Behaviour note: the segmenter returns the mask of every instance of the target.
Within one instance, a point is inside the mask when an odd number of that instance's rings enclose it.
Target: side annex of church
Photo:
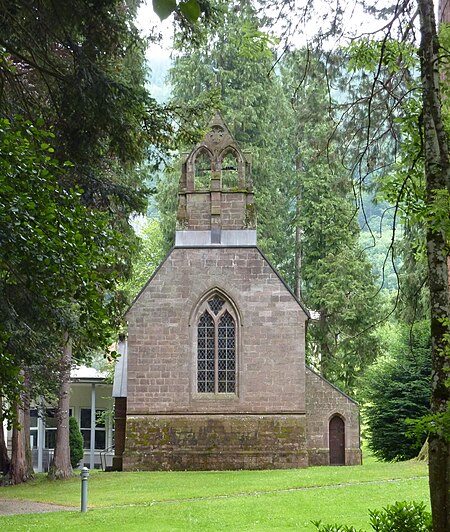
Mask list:
[[[305,336],[308,313],[257,247],[254,201],[250,179],[251,159],[238,146],[220,116],[216,114],[205,137],[185,159],[180,182],[175,246],[127,311],[128,337],[121,345],[122,354],[117,365],[113,390],[116,400],[116,433],[115,468],[126,470],[207,470],[293,468],[327,464],[348,465],[361,463],[358,406],[353,400],[305,365]]]

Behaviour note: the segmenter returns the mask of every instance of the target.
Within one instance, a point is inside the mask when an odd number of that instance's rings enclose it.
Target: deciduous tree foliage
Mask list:
[[[156,269],[162,262],[167,251],[165,247],[160,221],[156,218],[146,218],[144,223],[138,231],[138,235],[140,240],[140,247],[138,252],[133,261],[132,274],[130,278],[123,284],[122,289],[127,292],[129,300],[133,300],[137,296]]]
[[[446,436],[449,413],[449,398],[450,392],[448,380],[449,351],[448,344],[450,317],[447,258],[448,250],[448,199],[450,162],[448,152],[448,136],[445,130],[442,112],[442,83],[439,74],[447,51],[440,44],[434,16],[434,4],[432,0],[407,1],[378,8],[374,2],[367,6],[369,11],[381,15],[385,20],[382,34],[374,35],[370,39],[379,41],[377,65],[371,90],[368,94],[368,116],[370,120],[371,104],[374,92],[381,86],[388,94],[399,73],[401,77],[409,66],[409,56],[402,53],[402,46],[398,46],[396,54],[387,44],[391,38],[403,44],[411,43],[414,47],[416,34],[413,30],[417,15],[420,40],[418,52],[421,68],[421,78],[419,86],[422,111],[419,127],[423,126],[422,147],[425,181],[423,201],[425,217],[428,276],[430,289],[432,362],[432,396],[431,407],[436,416],[436,423],[430,425],[430,451],[429,456],[430,486],[434,532],[443,532],[450,529],[450,444]],[[324,23],[330,22],[328,28],[322,28],[321,37],[331,35],[342,23],[343,11],[339,5],[330,18],[325,16]],[[397,64],[389,83],[383,83],[378,75],[386,61]],[[377,121],[370,121],[367,130],[368,149],[378,127]],[[298,10],[302,17],[311,19],[312,13],[304,3]],[[299,28],[299,19],[290,27]],[[404,185],[410,176],[406,173]],[[391,115],[392,107],[386,112]]]
[[[7,398],[9,410],[3,409],[11,420],[17,411],[19,399],[26,392],[28,397],[33,397],[33,392],[55,392],[48,383],[57,382],[51,372],[57,372],[62,338],[61,330],[71,331],[75,337],[80,337],[79,328],[83,329],[83,337],[94,343],[104,337],[103,325],[108,322],[110,310],[101,299],[104,292],[113,288],[120,271],[117,267],[117,250],[120,234],[110,227],[107,214],[98,213],[82,204],[82,191],[74,189],[67,190],[59,182],[65,171],[65,167],[52,157],[51,138],[30,122],[16,119],[13,125],[6,119],[2,119],[0,129],[0,225],[2,229],[0,252],[0,279],[2,318],[0,324],[1,374],[0,383],[2,396]],[[27,390],[23,390],[20,370],[26,368],[29,375]],[[13,471],[26,470],[23,466],[14,465]],[[13,480],[21,481],[19,475]]]
[[[12,2],[0,2],[0,110],[10,127],[3,142],[17,143],[17,149],[0,152],[1,163],[7,166],[5,194],[1,213],[6,223],[0,226],[0,240],[5,243],[0,260],[0,277],[5,297],[0,304],[6,307],[1,326],[2,354],[0,366],[2,392],[12,398],[18,389],[12,384],[19,368],[27,365],[32,372],[30,383],[45,380],[67,386],[72,350],[75,358],[86,355],[88,349],[105,344],[122,311],[123,303],[115,290],[116,282],[129,274],[134,235],[128,221],[130,213],[145,208],[146,190],[142,168],[150,144],[156,157],[171,144],[173,129],[170,111],[159,106],[145,90],[144,43],[132,22],[139,2],[123,0],[105,0],[98,2],[63,2],[17,0]],[[58,418],[58,432],[64,435],[64,445],[59,444],[55,453],[56,477],[70,475],[68,440],[68,408],[61,406]],[[47,371],[51,366],[53,378],[48,380]],[[51,129],[54,136],[50,139],[45,136]]]
[[[407,1],[378,8],[375,3],[366,4],[368,11],[379,15],[384,19],[382,33],[368,37],[373,41],[379,41],[377,66],[371,90],[368,94],[368,115],[370,122],[367,128],[367,147],[377,131],[378,123],[371,120],[371,105],[374,93],[380,88],[389,93],[398,75],[402,76],[409,67],[408,62],[409,56],[405,56],[402,51],[406,42],[416,46],[414,27],[418,27],[420,39],[418,52],[421,68],[421,78],[419,86],[422,111],[419,129],[423,126],[422,151],[424,160],[425,194],[422,198],[425,213],[426,243],[430,292],[432,355],[432,409],[436,416],[436,423],[430,426],[430,486],[433,515],[433,531],[438,532],[450,529],[450,450],[446,425],[449,417],[448,354],[449,301],[447,257],[448,249],[448,202],[449,174],[448,139],[442,114],[442,88],[448,81],[441,82],[440,75],[447,49],[440,46],[434,16],[434,4],[432,0]],[[341,26],[344,12],[339,4],[330,16],[323,17],[320,39],[333,33]],[[386,61],[397,64],[389,83],[383,83],[378,75]],[[298,9],[303,21],[311,22],[313,5],[301,4]],[[390,39],[398,39],[397,53],[387,45]],[[290,27],[299,29],[299,18]],[[399,102],[385,111],[389,115]],[[409,178],[407,174],[403,183],[405,186]],[[403,94],[403,99],[409,95],[408,91]]]

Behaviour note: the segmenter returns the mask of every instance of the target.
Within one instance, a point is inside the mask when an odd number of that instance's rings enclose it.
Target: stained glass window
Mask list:
[[[210,308],[214,313],[216,315],[219,313],[223,306],[224,302],[221,298],[217,297],[215,297],[207,302]]]
[[[215,328],[212,316],[206,311],[205,311],[200,318],[198,328],[198,370],[197,379],[199,392],[215,392]]]
[[[197,392],[202,393],[236,393],[236,329],[235,320],[227,308],[228,304],[220,297],[216,296],[208,301],[207,307],[199,318],[197,329]]]
[[[235,393],[235,327],[233,318],[226,310],[218,324],[218,393]]]

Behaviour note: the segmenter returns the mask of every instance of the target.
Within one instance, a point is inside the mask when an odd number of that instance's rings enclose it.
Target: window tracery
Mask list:
[[[229,303],[219,296],[215,295],[207,300],[207,303],[197,322],[197,393],[236,393],[236,321]]]

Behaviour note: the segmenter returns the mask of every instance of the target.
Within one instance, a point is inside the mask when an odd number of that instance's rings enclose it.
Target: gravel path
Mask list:
[[[76,511],[78,508],[53,504],[9,499],[4,499],[0,498],[0,516],[6,515],[33,513],[57,512],[60,511]]]

